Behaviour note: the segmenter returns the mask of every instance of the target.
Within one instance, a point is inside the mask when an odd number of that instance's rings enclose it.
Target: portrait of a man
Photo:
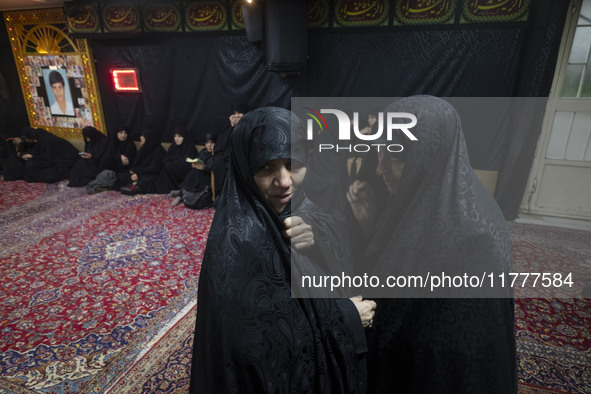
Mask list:
[[[75,116],[74,108],[69,85],[67,81],[65,70],[61,69],[44,69],[43,72],[48,99],[50,107],[50,111],[53,116],[59,115],[64,116]]]

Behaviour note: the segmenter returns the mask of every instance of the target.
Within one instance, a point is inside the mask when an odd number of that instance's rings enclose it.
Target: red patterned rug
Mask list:
[[[29,184],[20,181],[6,182],[0,180],[2,208],[0,212],[0,335],[0,392],[102,392],[124,380],[131,367],[172,329],[179,326],[195,303],[199,269],[207,235],[214,210],[194,211],[179,207],[172,207],[166,196],[124,196],[113,191],[88,196],[83,189],[68,189],[63,183],[47,185]]]
[[[591,300],[579,297],[586,280],[591,278],[591,232],[528,224],[510,223],[513,245],[514,266],[519,267],[520,272],[555,272],[559,270],[577,272],[573,288],[578,298],[541,298],[516,300],[516,327],[518,358],[518,373],[521,393],[591,393]]]
[[[518,361],[519,394],[591,393],[591,300],[576,298],[572,299],[517,299],[516,304],[516,326]],[[193,308],[185,318],[130,370],[131,379],[122,380],[113,388],[116,393],[167,393],[188,392],[195,312]],[[569,267],[580,265],[576,272],[591,274],[591,233],[583,231],[510,223],[513,245],[514,263],[522,272],[550,270],[557,265]],[[576,288],[579,293],[583,285],[577,282]]]
[[[14,206],[22,205],[39,197],[46,189],[48,185],[41,183],[11,182],[4,182],[4,180],[0,178],[0,212]]]
[[[87,196],[83,189],[67,189],[63,183],[48,185],[0,181],[0,293],[0,392],[52,392],[174,393],[188,392],[195,315],[197,279],[206,237],[214,211],[194,211],[172,206],[165,196],[123,196],[113,191]],[[556,299],[537,298],[516,300],[519,392],[524,394],[591,393],[591,300],[579,298]],[[591,232],[510,223],[515,266],[522,271],[556,271],[556,267],[574,270],[591,279]],[[579,295],[584,283],[576,280],[574,290]]]

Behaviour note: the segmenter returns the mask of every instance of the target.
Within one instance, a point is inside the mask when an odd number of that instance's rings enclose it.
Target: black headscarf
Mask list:
[[[191,391],[203,393],[233,393],[237,392],[260,393],[348,393],[359,392],[360,371],[356,369],[357,354],[351,332],[336,301],[324,299],[291,299],[290,280],[290,244],[282,237],[283,219],[291,213],[289,204],[279,216],[254,182],[253,175],[269,161],[280,158],[291,158],[306,163],[306,149],[295,149],[293,156],[291,150],[292,141],[290,133],[291,112],[280,108],[261,108],[248,113],[240,122],[232,135],[230,168],[227,181],[210,231],[199,282],[198,308],[191,379]],[[305,132],[300,122],[295,135]]]
[[[213,158],[213,153],[208,151],[206,147],[204,147],[204,148],[200,150],[198,154],[198,158],[204,162],[206,166],[207,171],[211,171],[212,164]],[[215,138],[212,134],[208,133],[207,133],[204,139],[204,144],[208,142],[207,141],[211,140],[215,143],[216,139]],[[215,145],[214,148],[215,150]]]
[[[153,174],[158,174],[162,166],[162,161],[165,154],[166,153],[164,149],[161,145],[157,134],[150,129],[146,129],[141,133],[145,140],[144,144],[141,146],[131,167],[132,171],[140,175],[148,173]]]
[[[104,154],[108,144],[108,140],[107,137],[95,128],[90,126],[87,126],[82,129],[83,138],[84,136],[85,146],[84,151],[92,154],[92,158],[95,160],[99,160],[102,155]],[[89,137],[90,141],[85,140]]]
[[[80,158],[69,173],[69,187],[81,187],[86,185],[95,178],[102,169],[100,164],[103,162],[106,149],[108,145],[106,136],[99,132],[96,128],[89,126],[83,128],[82,132],[85,143],[84,151],[91,154],[91,158]]]
[[[107,155],[105,155],[102,164],[102,168],[112,170],[118,173],[129,169],[130,166],[134,161],[137,154],[137,149],[134,142],[131,138],[129,129],[125,128],[120,128],[115,131],[109,133],[109,144],[107,150]],[[127,138],[122,142],[118,137],[118,132],[123,130],[127,133]],[[129,163],[128,165],[124,165],[121,158],[122,155],[128,158]]]
[[[402,132],[394,133],[394,142],[404,146],[403,152],[391,154],[405,163],[399,190],[390,200],[386,212],[382,215],[371,243],[365,255],[365,260],[376,262],[375,272],[392,272],[391,267],[395,266],[399,273],[418,272],[421,267],[429,271],[439,267],[449,272],[469,270],[476,272],[507,271],[511,266],[511,246],[506,223],[497,204],[475,175],[471,167],[459,117],[453,106],[441,99],[429,96],[417,96],[400,100],[386,108],[386,112],[405,112],[414,114],[417,118],[417,125],[411,129],[419,141],[410,141]]]
[[[503,215],[492,197],[476,177],[470,165],[459,116],[453,107],[444,100],[428,96],[418,96],[400,100],[387,108],[386,112],[407,112],[417,116],[417,125],[411,129],[419,141],[411,142],[401,133],[396,135],[406,152],[398,156],[405,164],[398,192],[390,198],[388,208],[380,216],[375,233],[362,260],[367,262],[366,269],[372,273],[404,275],[428,272],[455,274],[458,269],[482,273],[506,270],[511,266],[511,249],[509,236]],[[516,391],[515,343],[512,298],[460,298],[402,299],[378,299],[373,329],[369,331],[370,352],[368,369],[371,392],[387,392],[393,387],[402,392],[481,392],[510,393]],[[413,289],[403,289],[407,296]]]
[[[195,158],[197,154],[196,149],[190,134],[187,130],[181,127],[179,127],[174,129],[173,136],[176,134],[183,136],[183,142],[178,146],[174,141],[174,137],[172,143],[167,152],[165,158],[165,163],[174,163],[182,165],[187,165],[186,161],[185,161],[187,157],[191,158]]]

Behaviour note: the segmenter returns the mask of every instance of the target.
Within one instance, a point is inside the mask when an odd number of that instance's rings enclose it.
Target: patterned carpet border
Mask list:
[[[125,377],[119,381],[112,387],[110,392],[123,394],[130,393],[177,393],[189,391],[190,371],[196,310],[195,306],[176,324],[136,363],[130,368]]]

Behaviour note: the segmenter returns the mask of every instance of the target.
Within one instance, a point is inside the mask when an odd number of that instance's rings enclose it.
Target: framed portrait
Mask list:
[[[70,116],[75,117],[74,105],[70,88],[70,84],[67,76],[66,69],[62,68],[50,68],[43,68],[42,72],[51,116]]]
[[[89,126],[96,127],[99,131],[106,133],[105,124],[92,55],[86,40],[71,37],[67,30],[66,16],[60,7],[39,10],[4,12],[3,17],[7,27],[31,126],[43,128],[57,136],[71,140],[82,140],[82,128]]]

